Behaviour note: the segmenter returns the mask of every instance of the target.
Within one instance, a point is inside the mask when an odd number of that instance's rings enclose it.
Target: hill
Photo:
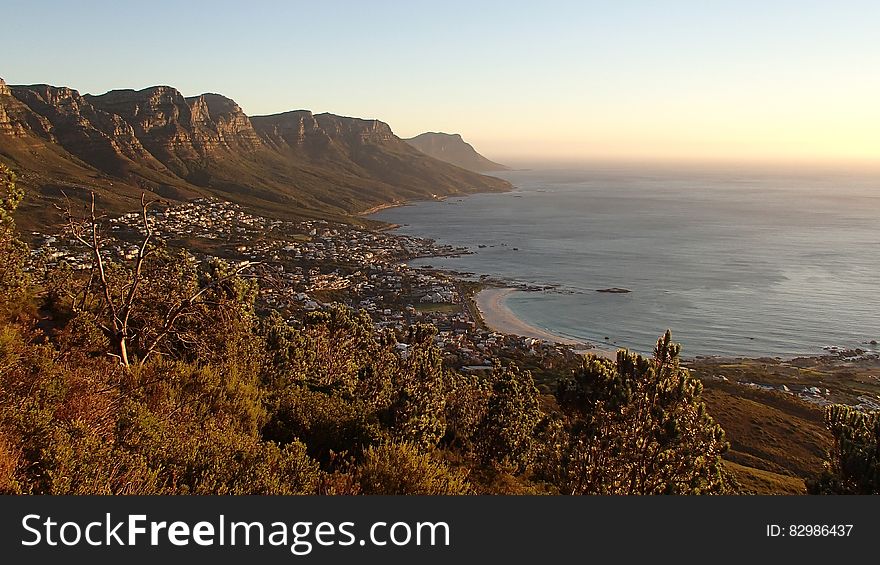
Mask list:
[[[51,203],[64,193],[80,199],[95,190],[103,209],[114,211],[131,210],[143,190],[174,202],[201,196],[214,196],[250,207],[258,212],[283,217],[342,217],[392,202],[482,191],[502,191],[511,188],[506,181],[477,174],[425,155],[398,138],[385,122],[299,111],[249,118],[234,101],[216,93],[187,98],[170,86],[157,86],[139,90],[114,90],[98,96],[82,94],[70,88],[45,85],[12,86],[0,80],[0,160],[14,169],[29,196],[18,212],[24,227],[55,217]]]
[[[423,153],[435,158],[468,170],[476,172],[487,172],[509,170],[506,166],[491,161],[480,154],[458,134],[434,133],[430,132],[405,140],[405,141]]]
[[[731,448],[725,456],[728,468],[745,489],[761,493],[802,493],[806,490],[804,482],[815,480],[823,470],[823,463],[832,444],[832,438],[825,426],[822,406],[792,392],[784,392],[783,384],[793,391],[813,386],[834,386],[834,391],[826,400],[851,403],[855,400],[846,394],[847,382],[861,388],[859,375],[842,377],[837,374],[843,370],[853,371],[851,361],[835,361],[827,356],[786,361],[766,359],[750,360],[701,359],[692,361],[689,366],[704,384],[703,398],[710,413],[724,429]],[[865,361],[865,373],[876,373],[876,363]]]

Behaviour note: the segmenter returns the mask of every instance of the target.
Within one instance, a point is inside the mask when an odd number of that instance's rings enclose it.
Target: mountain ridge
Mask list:
[[[507,166],[491,161],[479,153],[457,133],[453,134],[438,132],[426,132],[412,138],[403,140],[420,151],[432,157],[474,172],[483,173],[488,172],[510,170]]]
[[[174,201],[210,195],[251,207],[259,213],[282,217],[321,217],[344,218],[384,204],[448,195],[511,189],[506,181],[477,174],[425,155],[396,136],[386,122],[298,110],[263,116],[247,116],[235,101],[215,92],[186,97],[173,87],[161,85],[138,90],[112,90],[100,95],[82,94],[72,88],[47,85],[8,85],[0,79],[0,159],[15,170],[28,195],[19,213],[27,220],[46,221],[52,202],[64,194],[83,200],[94,190],[104,210],[121,211],[133,208],[143,191]]]

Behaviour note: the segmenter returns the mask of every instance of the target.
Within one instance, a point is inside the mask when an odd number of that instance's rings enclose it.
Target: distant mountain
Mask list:
[[[25,218],[48,218],[49,203],[63,192],[74,198],[85,199],[89,191],[95,191],[104,210],[117,211],[133,209],[143,190],[174,201],[201,196],[217,196],[275,216],[341,217],[402,200],[430,198],[434,196],[510,189],[506,181],[473,173],[425,155],[397,137],[384,122],[299,111],[249,118],[234,101],[216,93],[186,98],[173,87],[158,86],[140,90],[114,90],[98,96],[83,95],[70,88],[45,85],[11,86],[0,80],[0,159],[14,169],[29,195],[20,210]]]
[[[506,166],[493,162],[479,154],[471,145],[464,141],[460,134],[433,133],[429,132],[404,140],[423,153],[435,158],[468,170],[476,172],[485,172],[509,170]]]

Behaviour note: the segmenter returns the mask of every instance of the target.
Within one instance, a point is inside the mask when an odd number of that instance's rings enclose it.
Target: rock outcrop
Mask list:
[[[50,142],[59,144],[67,151],[99,170],[104,170],[116,175],[125,175],[128,168],[141,165],[160,170],[164,168],[142,145],[131,126],[119,116],[97,108],[76,91],[69,88],[45,85],[11,86],[12,95],[33,113],[32,123],[38,123],[40,127],[33,128],[32,132]]]
[[[31,131],[44,138],[53,140],[51,132],[51,124],[44,118],[33,113],[13,96],[12,89],[0,78],[0,133],[19,138],[26,136]]]
[[[254,151],[260,147],[260,140],[248,117],[234,101],[221,95],[212,93],[186,99],[191,109],[194,130],[197,134],[197,143],[201,145],[206,152],[222,148],[230,150]]]
[[[295,110],[279,114],[263,116],[255,116],[250,118],[253,125],[264,143],[275,148],[291,149],[307,145],[316,146],[326,146],[331,143],[330,137],[318,122],[312,112],[305,110]]]
[[[166,86],[158,86],[139,91],[127,90],[115,90],[99,96],[87,96],[96,107],[119,116],[128,123],[153,154],[174,164],[173,170],[187,171],[186,163],[215,154],[219,151],[254,151],[260,147],[259,139],[246,115],[234,101],[217,94],[205,94],[196,97],[186,98],[176,89]]]

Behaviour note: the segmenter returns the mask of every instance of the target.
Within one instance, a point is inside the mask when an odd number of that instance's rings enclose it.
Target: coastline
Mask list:
[[[471,311],[481,317],[484,326],[499,333],[539,339],[552,343],[571,346],[585,346],[580,352],[586,351],[616,358],[617,348],[613,349],[600,342],[575,339],[555,334],[522,320],[504,304],[504,299],[511,293],[522,288],[491,286],[470,294]],[[853,351],[863,348],[875,353],[880,353],[876,346],[868,348],[869,342],[824,346],[822,351],[803,350],[794,352],[766,354],[740,352],[683,354],[681,360],[690,363],[702,361],[729,362],[733,363],[745,360],[771,360],[775,362],[790,362],[806,358],[817,358],[836,359],[838,351]],[[429,198],[401,200],[380,205],[361,212],[356,216],[370,216],[385,209],[403,207],[432,200],[443,201],[450,197],[464,198],[480,194],[502,194],[511,190],[499,191],[482,191]],[[375,230],[385,232],[392,232],[403,226],[379,220],[372,220],[383,225]],[[610,287],[595,290],[606,293],[628,293],[626,288]],[[498,285],[509,284],[502,280],[484,274],[486,284]],[[456,271],[438,267],[437,271],[443,271],[457,279],[463,280]],[[412,257],[415,258],[445,257],[450,255],[443,253]],[[489,305],[486,296],[493,296],[493,292],[501,293]],[[650,357],[651,349],[639,352]]]
[[[528,323],[520,318],[508,308],[505,302],[508,296],[518,290],[514,288],[492,288],[481,289],[474,297],[474,301],[485,325],[495,331],[501,333],[542,340],[547,342],[570,346],[579,351],[613,359],[616,358],[616,350],[601,348],[589,342],[558,335]]]
[[[384,210],[394,208],[407,206],[417,202],[432,201],[445,201],[449,196],[445,195],[441,196],[434,195],[430,198],[416,199],[407,199],[395,200],[391,202],[377,205],[368,209],[352,214],[357,217],[364,217],[372,215]]]
[[[568,346],[578,353],[587,353],[614,360],[617,355],[617,349],[607,348],[589,341],[576,339],[559,335],[530,324],[519,317],[506,306],[505,301],[510,294],[521,289],[506,287],[484,287],[471,296],[468,301],[484,326],[493,331],[504,334],[537,339],[550,343]],[[386,209],[406,206],[418,201],[404,200],[380,205],[357,214],[361,217],[369,216]],[[392,231],[402,226],[397,224],[388,224],[378,231]],[[447,196],[432,198],[439,201],[447,200]]]
[[[842,347],[814,353],[793,353],[778,357],[741,354],[682,356],[682,366],[703,382],[714,401],[730,397],[754,398],[758,395],[769,395],[770,401],[759,401],[777,410],[779,398],[792,398],[800,411],[805,407],[820,410],[829,403],[839,403],[867,410],[877,409],[880,398],[880,379],[876,376],[880,366],[880,349],[862,346]],[[456,285],[471,319],[481,328],[507,335],[538,339],[547,344],[557,344],[579,354],[589,354],[616,361],[618,349],[599,342],[576,339],[560,335],[534,325],[517,316],[505,302],[513,292],[525,290],[502,280],[481,276],[478,281],[464,277],[473,274],[432,267],[433,271],[444,272]],[[382,205],[381,209],[409,205],[418,200]],[[392,231],[400,225],[388,224],[378,231]],[[446,256],[435,252],[421,257]]]
[[[386,209],[398,207],[407,205],[410,202],[406,201],[394,201],[394,202],[382,204],[375,206],[363,211],[353,214],[354,216],[359,217],[365,217],[379,212]]]

